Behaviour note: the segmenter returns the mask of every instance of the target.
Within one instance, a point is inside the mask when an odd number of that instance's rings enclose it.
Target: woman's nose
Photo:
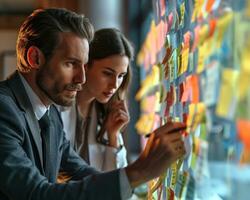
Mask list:
[[[117,89],[119,86],[119,81],[118,77],[114,77],[111,82],[111,84],[112,88]]]

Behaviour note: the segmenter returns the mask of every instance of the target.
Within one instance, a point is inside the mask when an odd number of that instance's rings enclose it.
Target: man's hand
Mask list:
[[[145,148],[137,160],[133,163],[125,168],[126,172],[132,188],[134,188],[141,184],[146,182],[162,174],[174,162],[185,154],[185,150],[184,143],[182,137],[182,133],[186,128],[186,124],[177,122],[176,123],[170,122],[155,130],[153,133],[151,133]]]

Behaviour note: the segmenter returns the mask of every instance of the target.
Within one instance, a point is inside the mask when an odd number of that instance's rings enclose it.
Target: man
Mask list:
[[[58,199],[62,200],[89,199],[127,199],[131,194],[131,189],[163,173],[170,165],[185,153],[183,142],[181,138],[180,130],[186,127],[181,123],[172,123],[161,127],[151,134],[145,149],[137,160],[126,168],[105,173],[100,173],[86,164],[72,149],[63,132],[63,126],[59,115],[53,104],[54,103],[66,106],[70,106],[85,80],[84,66],[88,60],[88,44],[93,36],[93,27],[84,16],[62,9],[41,9],[33,12],[21,26],[17,42],[17,70],[10,78],[0,83],[0,187],[0,199],[24,200],[33,199]],[[59,170],[72,178],[66,183],[57,183],[56,180]],[[48,125],[43,125],[44,120]],[[43,119],[50,118],[50,120]]]

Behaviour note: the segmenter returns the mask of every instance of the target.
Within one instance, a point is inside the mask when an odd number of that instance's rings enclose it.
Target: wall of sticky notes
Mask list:
[[[140,67],[141,85],[135,98],[140,102],[141,112],[140,117],[136,124],[137,131],[142,135],[142,145],[145,140],[144,136],[159,126],[169,121],[181,121],[187,124],[187,133],[184,137],[187,154],[175,163],[160,177],[148,183],[148,190],[147,199],[173,200],[178,199],[221,199],[231,200],[248,199],[250,184],[250,45],[250,0],[239,0],[235,1],[225,0],[152,0],[153,7],[147,32],[137,57],[137,62]]]

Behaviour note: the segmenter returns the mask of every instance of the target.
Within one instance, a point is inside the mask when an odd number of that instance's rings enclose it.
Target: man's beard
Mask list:
[[[45,80],[47,76],[50,76],[50,72],[48,68],[49,67],[44,66],[40,68],[41,69],[37,72],[36,79],[36,83],[41,91],[46,94],[49,99],[55,103],[62,106],[69,106],[73,105],[74,99],[75,101],[75,96],[69,97],[68,98],[64,96],[63,95],[63,90],[68,89],[72,89],[81,90],[82,88],[81,84],[68,84],[63,87],[64,88],[60,87],[60,83],[55,81],[51,87],[49,87]]]

